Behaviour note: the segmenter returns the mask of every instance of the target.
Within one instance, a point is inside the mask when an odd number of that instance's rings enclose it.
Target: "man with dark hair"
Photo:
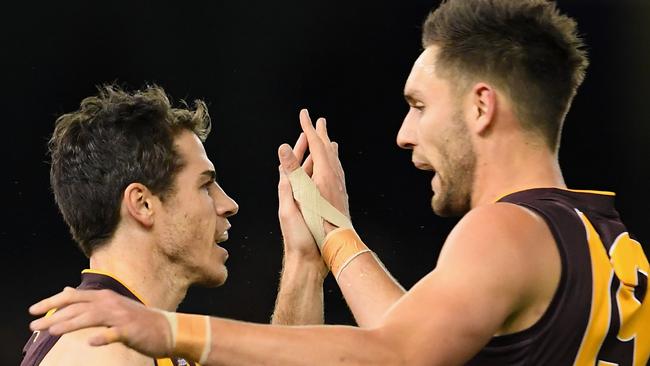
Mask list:
[[[113,86],[104,86],[97,95],[83,100],[79,110],[59,117],[49,144],[51,159],[51,184],[56,201],[74,239],[89,259],[89,269],[82,271],[80,289],[108,289],[152,307],[175,310],[191,285],[220,286],[227,278],[225,263],[228,253],[216,243],[227,240],[230,225],[227,218],[237,212],[238,206],[215,182],[215,170],[202,145],[211,130],[210,116],[204,103],[196,100],[195,109],[173,109],[163,89],[156,86],[130,93]],[[58,337],[42,332],[35,332],[26,345],[22,365],[79,365],[152,364],[151,359],[120,345],[103,348],[88,347],[86,340],[89,330],[82,330]],[[160,359],[152,362],[159,365],[179,364],[180,360]]]
[[[300,117],[311,156],[301,165],[304,137],[293,152],[285,143],[278,151],[285,176],[280,185],[281,200],[286,199],[288,183],[316,242],[326,265],[331,269],[360,327],[326,326],[283,327],[258,325],[218,318],[150,310],[135,302],[91,291],[64,291],[31,307],[32,314],[40,314],[55,306],[76,306],[66,314],[38,319],[31,326],[58,334],[98,324],[112,327],[89,338],[93,346],[120,342],[149,355],[182,355],[206,365],[239,364],[296,365],[354,364],[373,365],[647,365],[650,355],[650,300],[647,295],[649,264],[641,246],[627,231],[614,207],[613,193],[567,189],[558,162],[558,142],[563,121],[586,70],[587,60],[573,20],[559,13],[554,3],[542,0],[446,0],[428,17],[423,28],[423,50],[407,79],[404,94],[410,107],[396,139],[401,148],[410,149],[415,167],[433,172],[431,205],[436,214],[464,216],[447,238],[435,268],[407,293],[395,282],[356,234],[349,219],[343,170],[322,118],[313,126],[305,110]],[[296,317],[319,301],[306,301],[297,306]],[[105,306],[109,311],[94,311],[96,305]],[[305,290],[297,299],[310,297]],[[290,262],[283,271],[291,272]]]
[[[229,217],[237,213],[239,207],[222,189],[216,181],[216,172],[202,145],[211,131],[211,120],[204,102],[196,99],[194,108],[173,108],[164,90],[157,85],[129,93],[114,85],[100,87],[98,95],[83,99],[78,110],[58,117],[49,145],[51,160],[50,180],[55,199],[73,237],[89,260],[89,268],[82,271],[80,289],[104,289],[154,308],[176,310],[191,285],[214,287],[223,284],[227,277],[226,259],[229,253],[218,244],[228,239]],[[312,256],[299,254],[315,245],[298,209],[291,198],[280,201],[280,225],[284,233],[285,263],[294,269],[283,277],[273,322],[323,323],[322,307],[312,306],[315,311],[303,310],[286,315],[281,311],[295,306],[297,299],[292,294],[305,291],[308,287],[293,280],[316,276],[322,280],[328,274],[317,251]],[[22,365],[138,365],[191,365],[183,358],[152,359],[118,344],[102,348],[88,347],[86,340],[89,330],[81,330],[61,336],[39,331],[35,332],[25,345]],[[321,264],[318,273],[310,270],[316,262]],[[307,147],[303,138],[296,152]]]

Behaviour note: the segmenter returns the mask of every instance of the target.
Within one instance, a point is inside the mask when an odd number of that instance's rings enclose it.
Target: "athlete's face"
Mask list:
[[[175,192],[162,204],[161,221],[161,250],[172,266],[182,269],[182,273],[190,282],[207,286],[219,286],[228,278],[225,263],[229,253],[217,243],[227,240],[230,224],[226,218],[238,212],[238,206],[221,188],[216,182],[214,166],[209,159],[199,138],[191,131],[185,131],[175,138],[175,146],[185,164],[175,178]]]
[[[453,216],[465,214],[470,208],[476,161],[476,157],[463,113],[461,98],[455,94],[448,81],[436,75],[435,68],[436,46],[430,46],[422,53],[415,63],[405,85],[405,97],[409,105],[409,110],[398,133],[397,142],[400,147],[413,150],[412,161],[417,168],[435,172],[431,184],[433,195],[431,204],[435,213],[442,216]]]

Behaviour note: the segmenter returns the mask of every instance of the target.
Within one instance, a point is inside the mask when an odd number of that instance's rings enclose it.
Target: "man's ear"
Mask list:
[[[136,221],[146,227],[151,227],[154,222],[154,210],[153,201],[155,197],[147,187],[140,183],[130,183],[124,191],[123,202],[130,216]]]
[[[483,134],[490,129],[493,124],[496,111],[497,95],[495,88],[487,83],[480,82],[473,86],[471,93],[471,122],[469,126],[473,131],[474,133]]]

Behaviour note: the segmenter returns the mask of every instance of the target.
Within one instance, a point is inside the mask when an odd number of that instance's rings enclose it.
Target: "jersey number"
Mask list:
[[[591,256],[593,279],[593,289],[592,308],[588,327],[574,366],[588,365],[605,366],[617,365],[622,366],[639,366],[646,365],[650,352],[650,301],[644,301],[646,296],[650,266],[639,242],[630,238],[628,233],[622,233],[617,237],[607,253],[599,236],[591,224],[582,213],[578,213],[586,227]]]

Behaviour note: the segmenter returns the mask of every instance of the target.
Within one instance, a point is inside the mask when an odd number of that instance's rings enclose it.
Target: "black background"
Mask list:
[[[409,152],[398,149],[394,140],[406,108],[402,95],[403,84],[420,49],[420,24],[437,1],[399,1],[351,2],[318,0],[305,2],[267,1],[162,3],[157,1],[111,2],[106,1],[22,3],[3,5],[0,26],[0,60],[2,68],[1,129],[3,219],[0,229],[2,268],[2,287],[0,332],[0,365],[17,365],[21,348],[29,335],[27,305],[68,285],[76,285],[87,261],[72,241],[56,207],[49,188],[46,142],[58,114],[76,109],[81,99],[95,93],[95,85],[116,81],[131,89],[158,82],[176,100],[206,99],[215,125],[205,147],[216,167],[221,185],[241,205],[228,240],[230,278],[225,286],[217,289],[191,289],[179,309],[259,322],[268,322],[272,310],[281,264],[281,238],[276,216],[277,145],[294,141],[299,132],[297,116],[300,108],[309,107],[313,116],[327,116],[330,133],[340,143],[355,228],[407,289],[433,268],[442,241],[456,220],[435,218],[430,209],[430,175],[412,168]],[[647,244],[650,236],[646,207],[650,204],[645,188],[649,185],[650,130],[648,108],[650,77],[650,4],[643,0],[559,1],[561,10],[576,18],[589,46],[591,65],[565,124],[560,160],[567,183],[571,188],[611,190],[618,193],[617,205],[630,230]],[[352,324],[352,319],[332,278],[326,281],[326,322]]]

